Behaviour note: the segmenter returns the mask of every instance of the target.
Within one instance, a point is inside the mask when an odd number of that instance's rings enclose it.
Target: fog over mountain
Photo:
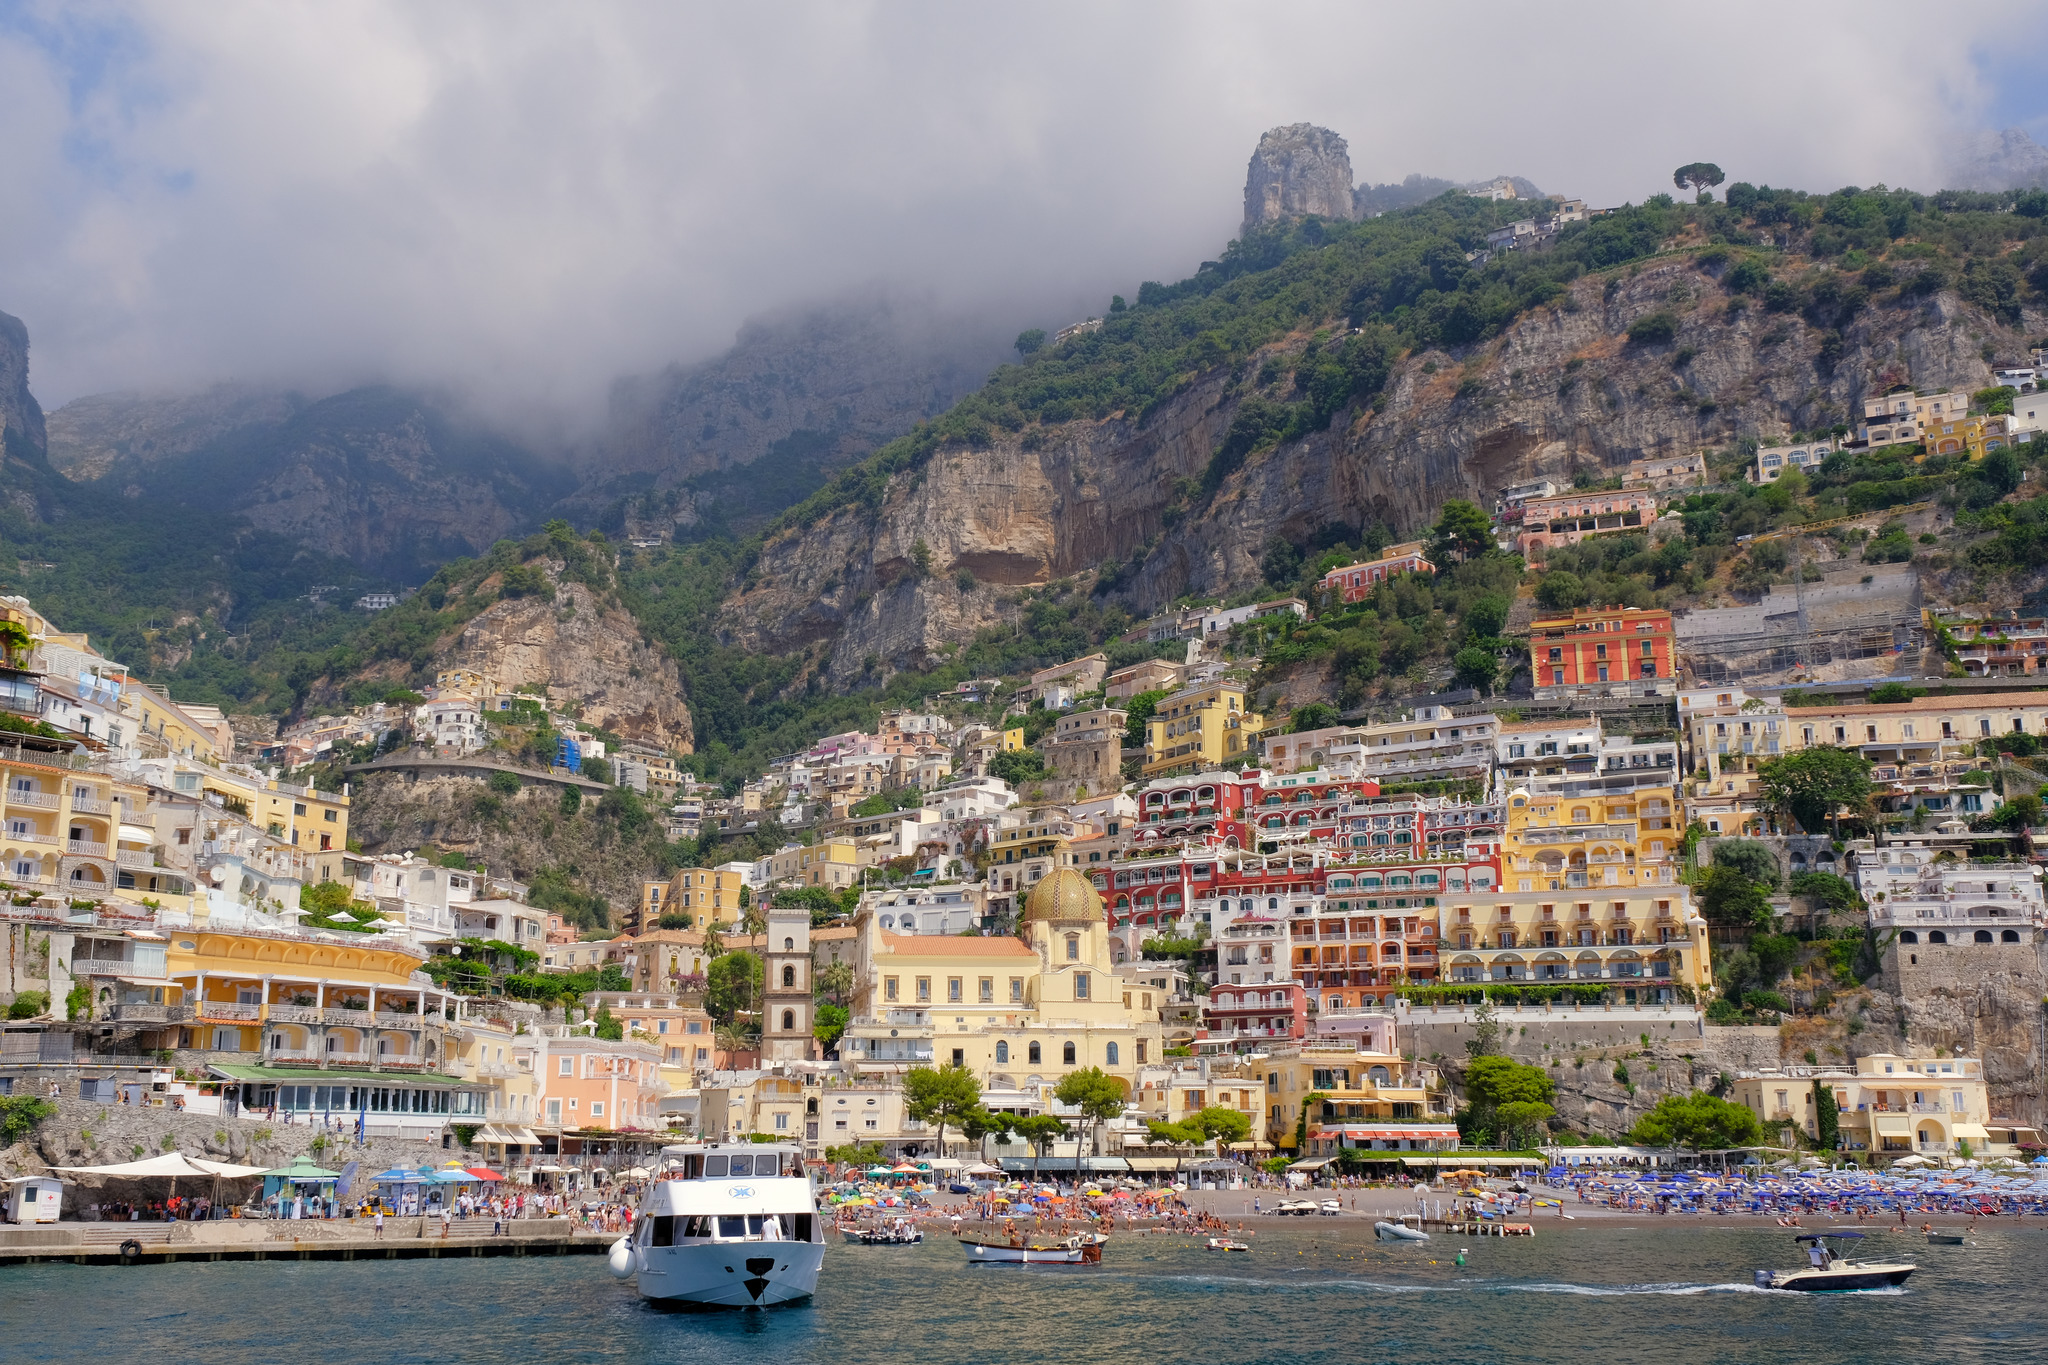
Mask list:
[[[879,286],[917,289],[947,316],[990,316],[994,333],[1073,320],[1149,278],[1176,279],[1219,250],[1238,224],[1245,151],[1266,127],[1301,120],[1344,131],[1359,181],[1386,187],[1415,172],[1461,182],[1511,170],[1549,189],[1608,204],[1668,190],[1671,166],[1708,157],[1739,179],[1825,189],[1843,181],[1934,186],[1958,139],[1987,122],[1976,53],[2029,31],[2027,6],[1966,7],[1933,24],[1907,5],[1725,6],[1710,23],[1693,13],[1583,3],[1444,17],[1415,7],[1054,4],[1009,10],[914,3],[747,8],[449,4],[20,5],[1,17],[0,300],[36,337],[34,383],[46,407],[107,390],[194,390],[223,381],[327,395],[364,382],[430,386],[463,397],[533,447],[564,443],[602,418],[613,381],[720,353],[747,319]],[[1827,54],[1817,61],[1758,60],[1762,33],[1772,54]]]

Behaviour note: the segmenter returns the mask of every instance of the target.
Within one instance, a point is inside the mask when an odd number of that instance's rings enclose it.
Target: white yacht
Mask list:
[[[649,1300],[751,1309],[803,1299],[814,1294],[824,1253],[825,1229],[797,1146],[743,1143],[664,1149],[664,1163],[678,1168],[650,1186],[632,1232],[612,1246],[608,1266],[619,1279],[636,1277],[640,1293]]]

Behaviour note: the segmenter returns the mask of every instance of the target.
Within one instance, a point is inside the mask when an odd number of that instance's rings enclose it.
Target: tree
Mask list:
[[[1554,1083],[1543,1068],[1523,1065],[1501,1055],[1476,1054],[1466,1068],[1464,1086],[1467,1103],[1458,1116],[1461,1133],[1478,1143],[1491,1133],[1505,1146],[1510,1139],[1526,1139],[1553,1113]]]
[[[573,786],[565,786],[559,799],[559,812],[565,818],[574,816],[579,812],[582,802],[582,794],[580,789]]]
[[[1843,806],[1859,812],[1867,807],[1871,793],[1870,762],[1852,750],[1823,745],[1765,760],[1759,766],[1760,787],[1766,800],[1790,816],[1804,831],[1817,832],[1824,822],[1834,821],[1835,834],[1839,835],[1838,810]]]
[[[1137,693],[1131,697],[1126,705],[1127,719],[1124,746],[1135,748],[1144,745],[1147,735],[1147,724],[1156,712],[1157,703],[1169,694],[1162,689]]]
[[[503,796],[517,795],[521,787],[520,779],[514,773],[503,771],[494,771],[486,783],[493,793]]]
[[[657,918],[657,928],[664,930],[680,930],[690,928],[694,922],[694,915],[686,912],[665,912]]]
[[[1046,777],[1049,771],[1043,756],[1037,749],[1001,750],[990,759],[989,773],[1014,787]]]
[[[1705,870],[1694,883],[1695,894],[1703,916],[1709,923],[1728,928],[1750,931],[1767,927],[1771,921],[1772,911],[1767,893],[1755,881],[1729,868],[1714,866]]]
[[[1812,1080],[1812,1100],[1816,1115],[1816,1145],[1823,1151],[1834,1151],[1840,1143],[1838,1099],[1834,1090],[1817,1077]]]
[[[1453,660],[1456,679],[1484,694],[1492,692],[1498,677],[1498,660],[1494,651],[1475,645],[1469,645],[1459,650]]]
[[[843,1006],[850,1000],[854,989],[854,977],[851,964],[841,961],[834,961],[818,969],[814,976],[814,997],[820,1000]]]
[[[1126,1082],[1092,1066],[1068,1073],[1054,1089],[1054,1096],[1060,1103],[1078,1108],[1088,1121],[1088,1129],[1091,1139],[1095,1127],[1120,1115],[1128,1105],[1127,1099],[1128,1087]]]
[[[1926,694],[1927,688],[1910,687],[1905,684],[1896,682],[1888,682],[1871,689],[1868,695],[1868,701],[1875,704],[1896,704],[1908,702]]]
[[[624,1023],[612,1014],[607,1004],[600,1004],[594,1018],[594,1036],[600,1040],[613,1041],[622,1041],[624,1037]]]
[[[1237,1109],[1214,1106],[1208,1106],[1185,1119],[1184,1123],[1203,1139],[1215,1143],[1214,1154],[1220,1157],[1227,1144],[1243,1141],[1250,1135],[1251,1123],[1247,1116]]]
[[[1498,1106],[1495,1114],[1500,1133],[1501,1147],[1509,1149],[1531,1148],[1536,1145],[1543,1127],[1555,1113],[1554,1106],[1547,1102],[1533,1101],[1512,1101]]]
[[[915,1121],[936,1123],[938,1130],[938,1155],[945,1155],[945,1128],[980,1106],[980,1087],[967,1067],[947,1065],[939,1068],[917,1067],[906,1072],[903,1081],[906,1116]]]
[[[1712,865],[1732,870],[1774,890],[1779,882],[1779,870],[1776,857],[1768,846],[1757,840],[1729,840],[1716,845],[1712,857]]]
[[[1029,356],[1041,350],[1046,343],[1047,335],[1043,329],[1033,328],[1021,332],[1016,339],[1014,345],[1020,356]]]
[[[853,1143],[828,1147],[825,1152],[826,1161],[840,1165],[864,1168],[880,1160],[882,1153],[882,1148],[879,1143]]]
[[[1630,1133],[1630,1142],[1653,1147],[1684,1147],[1694,1150],[1723,1150],[1755,1145],[1761,1140],[1762,1128],[1755,1114],[1746,1106],[1721,1099],[1702,1091],[1663,1097],[1654,1109],[1637,1121]]]
[[[1289,734],[1300,734],[1337,725],[1341,718],[1335,706],[1322,702],[1312,702],[1296,709],[1290,717]]]
[[[609,786],[614,784],[614,776],[612,767],[608,760],[600,757],[588,757],[582,761],[582,775],[591,780]]]
[[[1495,1010],[1490,1000],[1482,995],[1482,999],[1472,1012],[1473,1036],[1465,1044],[1468,1055],[1474,1059],[1496,1054],[1500,1032]]]
[[[1051,1145],[1066,1134],[1066,1125],[1059,1117],[1047,1114],[1020,1117],[1011,1129],[1015,1134],[1031,1144],[1040,1162],[1050,1153]]]
[[[1845,879],[1832,873],[1809,871],[1796,873],[1791,877],[1790,890],[1795,895],[1804,896],[1820,902],[1831,913],[1857,913],[1862,907],[1862,899],[1852,884]]]
[[[732,1022],[741,1014],[751,1013],[757,1009],[764,983],[764,967],[761,959],[750,952],[740,950],[716,957],[709,963],[706,973],[705,1009],[719,1022]]]
[[[849,1011],[845,1007],[825,1002],[816,1007],[814,1021],[814,1036],[824,1051],[833,1050],[844,1033],[850,1021]]]
[[[93,1012],[92,990],[83,982],[76,982],[66,996],[65,1004],[67,1021],[91,1020]]]
[[[1577,575],[1564,570],[1554,570],[1543,574],[1535,592],[1539,604],[1548,610],[1561,611],[1585,605],[1588,600],[1588,593],[1584,583]]]
[[[1725,176],[1720,167],[1710,162],[1695,162],[1677,168],[1672,175],[1676,188],[1706,191],[1723,183]]]
[[[1004,1138],[1016,1128],[1020,1116],[998,1111],[993,1112],[978,1106],[961,1117],[960,1124],[964,1137],[976,1143],[978,1155],[986,1161],[986,1140],[990,1137]]]
[[[1444,504],[1429,540],[1429,556],[1437,564],[1475,559],[1494,547],[1491,519],[1482,509],[1467,500],[1451,499]]]

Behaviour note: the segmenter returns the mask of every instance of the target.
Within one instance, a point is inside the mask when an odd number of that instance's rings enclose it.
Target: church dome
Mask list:
[[[1103,902],[1092,882],[1078,870],[1064,867],[1056,870],[1039,882],[1028,896],[1023,917],[1025,921],[1100,922],[1104,917]]]

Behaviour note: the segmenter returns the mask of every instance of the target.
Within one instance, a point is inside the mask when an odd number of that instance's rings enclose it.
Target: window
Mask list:
[[[1020,977],[1011,977],[1009,981],[1009,998],[1012,1003],[1022,1003],[1024,999],[1024,979]]]
[[[782,1031],[787,1033],[796,1031],[796,1020],[793,1010],[785,1009],[782,1015]]]
[[[947,984],[947,1001],[958,1004],[963,998],[963,978],[949,977]]]
[[[1090,999],[1090,977],[1088,972],[1076,972],[1074,979],[1074,997],[1077,1001]]]
[[[994,979],[985,977],[978,980],[978,998],[981,1003],[994,1003]]]
[[[565,1056],[559,1059],[558,1075],[564,1077],[570,1077],[574,1075],[573,1058]]]
[[[782,985],[786,988],[793,988],[796,984],[796,973],[793,965],[784,965],[782,969]]]
[[[787,1131],[789,1127],[789,1115],[785,1111],[774,1114],[774,1128],[778,1131]]]
[[[927,977],[917,977],[916,982],[916,999],[920,1002],[929,1002],[931,998],[931,979]]]
[[[1030,1064],[1036,1065],[1041,1063],[1042,1057],[1041,1043],[1033,1041],[1028,1044],[1027,1059]]]
[[[891,976],[884,979],[884,998],[888,1001],[895,1001],[899,999],[899,989],[898,978]]]
[[[999,1040],[996,1045],[995,1052],[995,1060],[998,1065],[1008,1064],[1009,1058],[1009,1043],[1004,1040]]]
[[[1062,1051],[1063,1064],[1071,1066],[1076,1063],[1076,1045],[1070,1041],[1064,1043]]]
[[[593,1118],[602,1118],[604,1111],[604,1102],[594,1102],[591,1106],[591,1114]]]
[[[1119,1045],[1115,1042],[1109,1042],[1106,1046],[1105,1060],[1107,1065],[1113,1067],[1119,1065]]]
[[[1079,959],[1079,939],[1078,935],[1069,934],[1066,938],[1066,958],[1071,962]]]

